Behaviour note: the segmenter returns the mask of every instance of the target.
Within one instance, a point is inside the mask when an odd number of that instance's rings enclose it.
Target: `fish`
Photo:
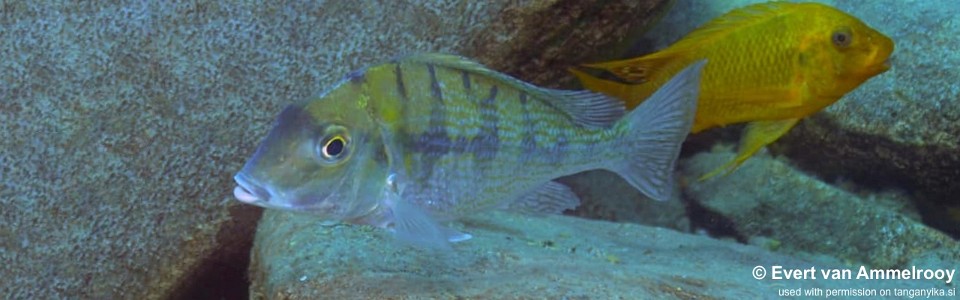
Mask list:
[[[707,59],[711,63],[703,71],[699,104],[691,133],[732,124],[747,123],[739,144],[737,156],[731,161],[701,176],[701,181],[720,174],[729,174],[766,145],[775,141],[786,133],[801,119],[822,110],[872,77],[887,71],[894,44],[891,39],[847,13],[823,4],[775,2],[756,4],[733,10],[707,23],[665,49],[644,56],[622,60],[582,65],[588,69],[595,69],[616,76],[609,81],[574,68],[570,69],[586,89],[606,94],[624,100],[628,108],[638,105],[671,77],[693,61]]]
[[[401,240],[418,247],[449,249],[449,244],[473,237],[440,224],[489,210],[504,210],[531,213],[558,213],[579,205],[579,198],[566,186],[553,179],[587,170],[606,169],[620,174],[626,181],[653,199],[666,200],[673,197],[673,172],[681,144],[692,126],[699,86],[699,73],[705,62],[695,62],[628,115],[621,101],[597,93],[543,88],[500,73],[468,59],[452,54],[427,53],[402,57],[353,72],[329,90],[308,101],[291,104],[279,114],[271,130],[235,177],[234,195],[239,201],[267,208],[311,214],[325,221],[369,225],[385,229]]]

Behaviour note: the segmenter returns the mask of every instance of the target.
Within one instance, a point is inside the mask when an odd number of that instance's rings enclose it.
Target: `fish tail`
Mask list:
[[[692,127],[699,93],[701,71],[707,61],[701,60],[692,64],[679,73],[624,118],[618,122],[614,129],[625,133],[627,153],[626,162],[618,161],[609,169],[617,173],[632,185],[649,197],[662,201],[673,198],[674,186],[673,170],[682,144]]]
[[[624,101],[629,108],[636,107],[642,99],[635,97],[637,85],[621,83],[611,80],[606,80],[590,74],[582,70],[574,68],[569,68],[568,71],[578,79],[584,89],[602,93]]]

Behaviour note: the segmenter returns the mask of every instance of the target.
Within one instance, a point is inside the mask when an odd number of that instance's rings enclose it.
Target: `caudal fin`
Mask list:
[[[625,152],[626,161],[616,162],[610,168],[647,196],[657,200],[664,201],[673,198],[674,184],[673,170],[680,151],[681,144],[689,133],[693,123],[699,94],[700,76],[706,61],[700,60],[687,67],[676,75],[616,125],[627,132],[623,138],[627,141]]]

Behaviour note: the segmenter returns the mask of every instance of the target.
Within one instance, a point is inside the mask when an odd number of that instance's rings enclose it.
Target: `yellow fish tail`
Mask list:
[[[635,86],[598,78],[575,68],[570,68],[567,70],[577,78],[585,89],[595,91],[602,91],[602,93],[612,97],[614,97],[627,102],[627,107],[632,108],[639,104],[639,102],[632,99],[636,98],[634,94],[636,89]]]
[[[660,73],[680,70],[671,70],[670,65],[675,62],[678,57],[672,53],[659,52],[647,56],[625,60],[582,65],[586,67],[603,70],[611,73],[628,83],[641,84],[649,82],[655,78],[663,76],[669,77],[674,74],[660,74]],[[686,65],[683,62],[679,65]]]
[[[585,88],[597,91],[606,91],[619,89],[617,94],[610,94],[626,101],[628,108],[632,108],[651,96],[667,79],[671,78],[686,66],[696,60],[693,56],[686,57],[678,56],[668,53],[659,52],[642,57],[619,61],[615,61],[591,64],[586,64],[582,66],[607,72],[615,76],[624,83],[605,80],[580,72],[575,74],[584,84]]]

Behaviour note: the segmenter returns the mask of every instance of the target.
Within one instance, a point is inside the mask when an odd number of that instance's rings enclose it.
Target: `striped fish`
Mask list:
[[[592,169],[607,169],[619,174],[635,187],[657,201],[669,199],[673,190],[672,172],[681,144],[691,127],[698,94],[699,74],[705,62],[697,62],[678,75],[630,114],[625,114],[623,103],[596,93],[539,88],[458,56],[438,54],[414,55],[350,73],[341,83],[314,100],[288,106],[278,117],[274,127],[236,177],[235,197],[240,201],[269,208],[312,213],[323,219],[378,226],[392,231],[402,240],[429,247],[448,247],[448,242],[468,239],[470,235],[450,230],[439,223],[491,209],[557,213],[578,206],[579,200],[569,188],[552,179]]]

